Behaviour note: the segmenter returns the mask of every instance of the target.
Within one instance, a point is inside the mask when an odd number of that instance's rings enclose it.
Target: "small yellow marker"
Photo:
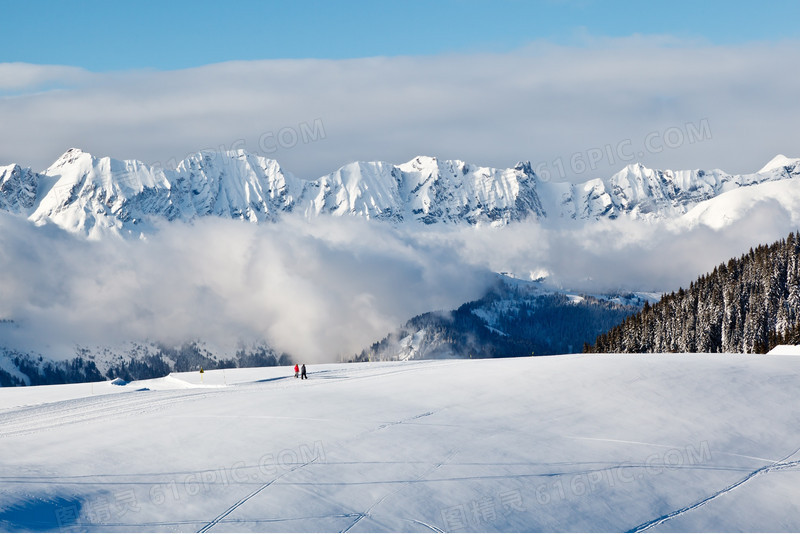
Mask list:
[[[200,371],[201,383],[203,382],[203,375],[204,371],[201,365]]]

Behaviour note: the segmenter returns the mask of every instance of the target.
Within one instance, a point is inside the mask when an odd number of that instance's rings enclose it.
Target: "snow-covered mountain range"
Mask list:
[[[313,218],[320,215],[353,216],[396,222],[503,225],[520,220],[592,220],[625,216],[646,220],[680,217],[704,202],[748,186],[794,179],[800,176],[800,160],[778,156],[755,174],[732,175],[719,170],[655,170],[633,163],[607,179],[597,178],[578,184],[549,182],[539,178],[528,162],[506,169],[483,167],[459,161],[420,156],[400,165],[381,162],[354,162],[315,180],[303,180],[283,170],[277,161],[240,151],[195,153],[172,169],[155,168],[138,161],[98,158],[78,149],[70,149],[45,171],[38,173],[18,165],[0,166],[0,209],[26,216],[37,224],[52,223],[73,232],[96,237],[109,233],[137,235],[147,232],[154,217],[186,221],[205,216],[218,216],[255,222],[274,221],[289,211]]]
[[[719,170],[668,171],[648,169],[639,164],[629,165],[613,176],[577,184],[548,182],[537,175],[528,162],[504,170],[458,162],[421,156],[401,165],[379,162],[354,162],[315,180],[303,180],[283,170],[276,161],[241,151],[196,153],[170,170],[149,166],[138,161],[96,157],[72,148],[41,173],[16,165],[0,167],[0,209],[39,225],[54,225],[90,239],[113,235],[137,237],[154,230],[156,221],[191,221],[209,216],[269,224],[289,214],[310,219],[321,217],[353,217],[407,225],[414,231],[427,225],[470,226],[500,226],[530,219],[560,230],[563,222],[588,222],[623,217],[643,221],[676,221],[682,230],[697,225],[719,228],[747,216],[756,204],[778,205],[791,214],[800,214],[800,160],[778,156],[754,174],[732,175]],[[571,352],[643,305],[643,300],[621,303],[600,295],[593,298],[553,287],[539,289],[536,283],[519,283],[443,314],[433,308],[391,331],[375,348],[355,357],[387,359],[477,355],[511,355]],[[285,348],[269,340],[250,355],[213,350],[196,350],[188,344],[214,340],[175,339],[171,346],[158,339],[128,338],[124,347],[106,346],[89,335],[86,342],[75,339],[75,354],[58,355],[58,366],[25,343],[10,344],[10,329],[24,328],[26,313],[38,317],[61,304],[44,297],[44,312],[28,305],[29,294],[20,294],[17,306],[8,306],[0,321],[0,384],[82,380],[130,372],[132,377],[230,362],[277,362]],[[20,288],[39,280],[18,272],[8,285]],[[206,278],[197,286],[187,282],[187,302],[195,303],[195,291],[206,292]],[[238,292],[226,286],[210,290],[235,300]],[[509,231],[523,241],[535,238],[510,226]],[[114,277],[101,279],[103,289],[114,289]],[[29,222],[6,216],[7,222],[29,227]],[[109,241],[108,245],[132,245],[135,241]],[[142,309],[149,314],[152,301],[144,299]],[[82,286],[64,289],[83,296]],[[295,268],[291,259],[288,265],[279,263],[275,269]],[[61,299],[69,307],[74,301],[68,294]],[[328,272],[319,287],[329,285]],[[395,230],[391,227],[369,225],[373,228]]]

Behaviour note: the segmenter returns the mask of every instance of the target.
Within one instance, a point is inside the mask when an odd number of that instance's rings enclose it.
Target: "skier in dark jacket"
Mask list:
[[[305,364],[302,364],[301,369],[301,379],[307,379],[306,368]]]

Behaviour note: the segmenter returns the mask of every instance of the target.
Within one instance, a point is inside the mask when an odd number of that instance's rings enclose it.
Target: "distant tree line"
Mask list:
[[[665,295],[653,306],[646,304],[640,313],[630,316],[609,331],[597,337],[594,345],[586,344],[584,352],[619,352],[642,353],[660,352],[743,353],[765,353],[779,344],[800,344],[800,244],[797,233],[792,232],[787,237],[772,244],[759,246],[738,258],[731,259],[690,284],[689,288]]]

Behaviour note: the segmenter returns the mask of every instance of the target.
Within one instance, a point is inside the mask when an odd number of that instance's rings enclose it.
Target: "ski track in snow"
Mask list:
[[[417,362],[410,362],[403,366],[391,365],[385,366],[385,371],[376,372],[372,369],[359,370],[350,375],[349,373],[343,374],[343,370],[337,369],[325,370],[310,372],[309,376],[314,376],[314,378],[326,380],[346,380],[350,381],[357,380],[365,380],[372,381],[378,378],[399,374],[418,372],[421,367],[427,371],[442,367],[452,366],[457,364],[458,360],[444,361],[430,364],[430,360],[421,360]],[[322,383],[314,383],[313,381],[308,383],[321,387]]]
[[[459,451],[455,450],[449,452],[445,459],[435,464],[413,480],[406,481],[398,488],[386,494],[371,505],[366,511],[359,515],[353,523],[348,527],[340,532],[344,534],[351,531],[363,518],[368,517],[374,522],[382,526],[380,522],[376,521],[371,515],[371,512],[389,498],[398,493],[408,486],[425,479],[430,474],[439,469],[450,461]],[[419,521],[411,520],[412,521],[423,524],[427,527],[438,532],[442,531]],[[387,532],[393,529],[386,528]]]
[[[565,436],[563,437],[567,438],[585,440],[619,443],[657,447],[667,449],[679,449],[683,447],[680,445],[660,444],[635,441],[605,438],[587,437]],[[742,458],[768,462],[776,462],[781,461],[772,459],[734,453],[722,452],[718,453]]]
[[[207,532],[220,523],[239,522],[239,520],[227,520],[228,516],[251,499],[289,474],[303,468],[317,460],[315,459],[304,464],[296,466],[272,480],[262,485],[257,489],[235,503],[221,514],[196,532],[200,533]],[[395,369],[378,373],[371,373],[367,376],[342,376],[340,371],[331,370],[319,371],[313,374],[314,378],[326,380],[326,382],[311,382],[310,385],[317,386],[322,386],[333,381],[361,379],[372,379],[377,376],[384,376],[402,373],[413,372],[415,366],[408,366],[413,368]],[[343,532],[348,532],[365,517],[369,516],[371,510],[393,494],[401,491],[402,487],[389,493],[375,503],[365,513],[349,513],[326,517],[356,517],[355,521]],[[364,434],[375,432],[394,425],[407,423],[433,414],[433,412],[425,412],[404,420],[382,424],[376,428],[368,431]],[[409,484],[417,481],[431,472],[441,467],[442,463],[435,466],[413,481],[404,481],[404,483]],[[244,522],[252,522],[256,523],[273,522],[278,520],[247,520]],[[434,527],[425,525],[435,531],[442,532]],[[314,498],[320,498],[317,494]]]
[[[35,433],[66,425],[119,418],[130,415],[150,413],[173,406],[177,403],[205,398],[215,393],[214,391],[152,391],[148,390],[109,394],[50,403],[30,407],[16,408],[0,413],[0,438]]]
[[[751,472],[746,476],[738,481],[722,489],[695,503],[641,524],[626,532],[631,533],[635,533],[644,532],[650,529],[703,506],[711,501],[728,493],[745,484],[751,480],[761,475],[777,470],[788,469],[800,466],[800,460],[787,461],[800,452],[800,447],[780,460],[777,461]]]
[[[440,533],[444,533],[445,531],[435,526],[419,520],[413,519],[408,519],[407,521],[422,525],[423,526],[429,529],[434,532]]]
[[[422,413],[402,420],[386,423],[380,425],[374,430],[369,432],[381,430],[392,426],[406,424],[410,423],[419,419],[433,415],[436,412],[432,412],[428,412]]]
[[[308,462],[294,467],[272,480],[264,484],[257,489],[235,503],[203,527],[196,532],[203,533],[207,532],[218,524],[224,519],[238,508],[267,488],[282,478],[297,470],[301,469],[316,461],[316,458]]]

